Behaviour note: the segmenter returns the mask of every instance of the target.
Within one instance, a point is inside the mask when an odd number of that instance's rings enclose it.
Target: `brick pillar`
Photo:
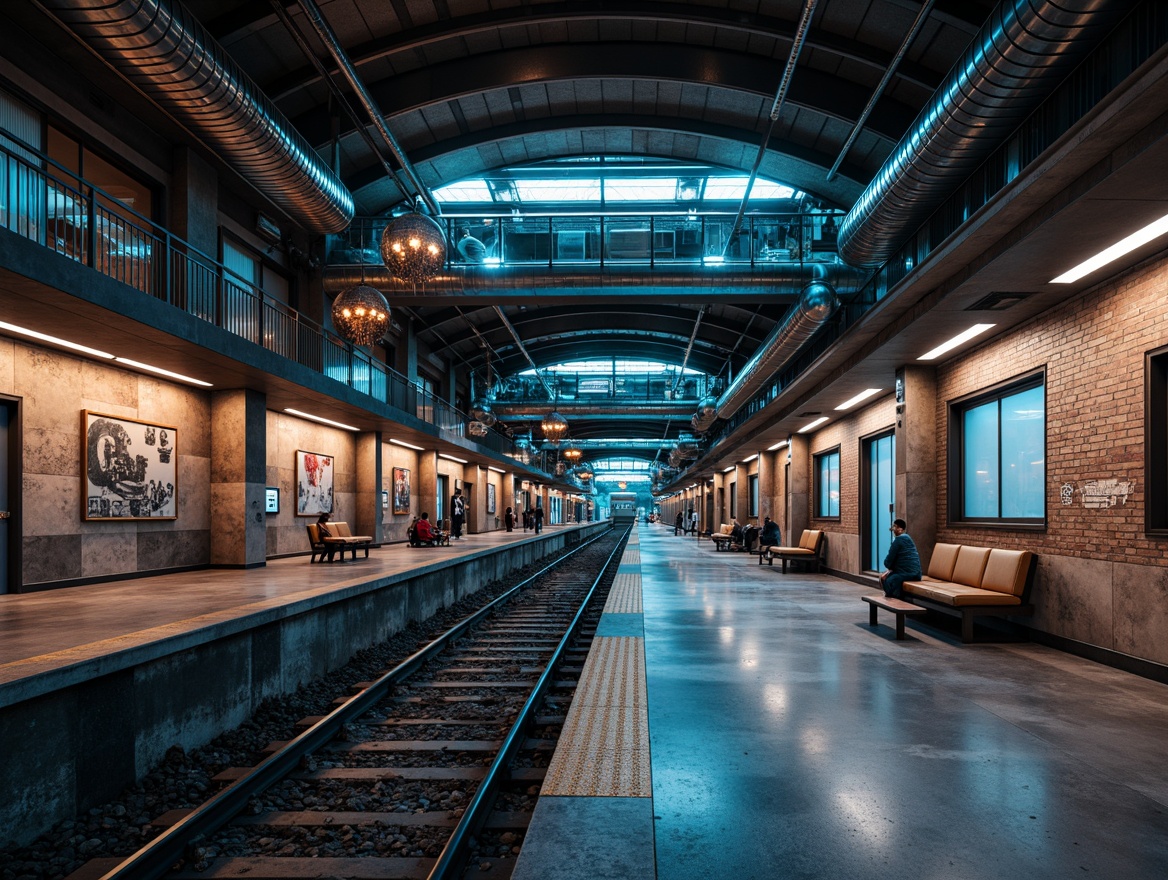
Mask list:
[[[260,392],[249,390],[213,391],[211,399],[211,564],[225,567],[256,567],[266,565],[267,535],[264,507],[266,480],[266,396]]]
[[[906,520],[909,533],[918,549],[923,567],[927,571],[938,528],[936,461],[936,373],[933,367],[909,365],[897,371],[896,440],[896,504],[897,516]]]
[[[783,537],[788,546],[796,544],[803,530],[810,527],[811,493],[811,482],[810,441],[806,436],[797,434],[792,437],[788,448],[790,452],[790,466],[788,475],[787,498],[787,528]]]

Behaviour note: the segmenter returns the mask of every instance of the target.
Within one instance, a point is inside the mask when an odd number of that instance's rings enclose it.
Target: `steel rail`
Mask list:
[[[509,772],[509,766],[525,740],[527,725],[552,684],[556,668],[567,649],[577,635],[585,613],[601,580],[607,573],[614,557],[625,545],[625,540],[632,528],[631,524],[621,541],[613,550],[585,596],[570,625],[549,660],[492,763],[428,876],[426,880],[451,880],[463,870],[470,838],[481,831],[487,820],[500,784]]]
[[[358,694],[311,726],[226,788],[212,797],[136,852],[102,875],[98,880],[161,880],[184,855],[188,846],[199,838],[213,833],[243,811],[253,796],[274,784],[298,768],[303,757],[327,744],[346,725],[374,706],[386,696],[391,686],[406,678],[473,626],[497,610],[499,606],[537,579],[560,566],[609,533],[611,529],[583,543],[570,552],[513,587],[405,659]]]

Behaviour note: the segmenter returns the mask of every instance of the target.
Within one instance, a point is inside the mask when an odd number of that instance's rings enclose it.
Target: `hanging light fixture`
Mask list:
[[[541,426],[545,439],[552,441],[558,441],[566,435],[569,426],[567,420],[557,412],[553,410],[542,418],[541,422]]]
[[[440,225],[431,218],[416,211],[411,211],[392,219],[383,230],[380,248],[383,261],[392,275],[400,280],[416,283],[428,281],[435,277],[444,265],[447,249],[445,238]]]
[[[334,325],[341,336],[355,345],[370,346],[382,338],[389,326],[389,307],[383,295],[374,288],[362,283],[339,294],[333,302],[332,315]]]
[[[573,446],[569,446],[560,453],[564,459],[574,464],[579,462],[582,458],[582,451],[577,447]]]
[[[627,489],[627,482],[623,480],[617,482],[619,489],[623,490]]]
[[[576,475],[583,481],[589,481],[593,476],[593,469],[585,462],[581,462],[575,469]]]

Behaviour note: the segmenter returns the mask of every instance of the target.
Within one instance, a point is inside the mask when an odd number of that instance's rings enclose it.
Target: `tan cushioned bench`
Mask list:
[[[766,558],[769,565],[773,565],[773,560],[776,556],[782,561],[782,573],[786,573],[788,561],[805,561],[814,563],[816,572],[820,571],[823,562],[822,555],[825,536],[823,530],[813,530],[807,529],[802,532],[798,546],[794,547],[780,546],[759,546],[759,565]]]
[[[341,521],[328,523],[326,527],[331,534],[321,539],[323,544],[334,551],[339,549],[342,562],[345,550],[351,550],[351,558],[355,561],[357,550],[363,548],[365,558],[369,557],[369,549],[373,540],[372,536],[357,536],[353,535],[347,522]],[[332,562],[334,557],[333,552],[329,552],[327,561]]]
[[[727,524],[723,523],[720,527],[718,531],[711,534],[711,540],[716,544],[716,549],[721,550],[726,549],[729,545],[731,541],[731,533],[733,528],[733,524]]]
[[[958,614],[962,617],[962,639],[967,642],[972,640],[972,617],[980,615],[1032,614],[1033,608],[1029,603],[1029,592],[1036,561],[1032,552],[940,543],[935,546],[927,574],[920,581],[906,581],[903,586],[904,597],[926,607]]]

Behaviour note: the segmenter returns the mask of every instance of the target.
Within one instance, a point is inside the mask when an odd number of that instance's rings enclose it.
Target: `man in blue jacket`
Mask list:
[[[920,579],[922,575],[919,555],[914,543],[906,531],[907,525],[905,520],[897,518],[890,527],[894,537],[884,563],[886,569],[879,577],[886,596],[900,598],[902,594],[902,586],[905,581]]]

